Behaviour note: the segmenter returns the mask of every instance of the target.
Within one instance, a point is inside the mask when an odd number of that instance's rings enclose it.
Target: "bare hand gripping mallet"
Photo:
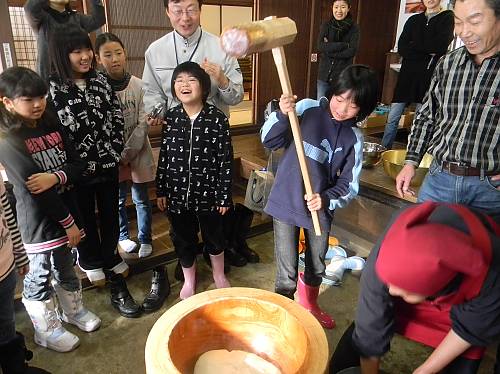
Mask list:
[[[283,93],[287,95],[293,95],[283,46],[293,42],[297,34],[297,30],[295,22],[287,17],[282,18],[268,17],[262,21],[257,21],[226,28],[221,37],[222,48],[230,55],[236,57],[241,57],[249,54],[266,51],[271,48],[281,84]],[[300,133],[298,117],[295,111],[288,113],[297,154],[307,196],[313,194],[306,160],[301,133]],[[317,236],[321,236],[321,230],[317,211],[311,212],[315,232]]]

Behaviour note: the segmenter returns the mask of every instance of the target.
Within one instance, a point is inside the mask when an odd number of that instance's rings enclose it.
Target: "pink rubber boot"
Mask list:
[[[184,277],[184,283],[179,295],[180,299],[184,300],[191,296],[195,295],[196,281],[196,263],[192,263],[194,264],[189,268],[186,268],[182,267],[182,269]]]
[[[329,329],[333,329],[335,326],[335,322],[331,316],[321,310],[317,303],[317,299],[319,292],[319,287],[314,287],[306,285],[303,280],[304,274],[303,272],[299,273],[298,288],[299,303],[311,313],[320,323],[324,328]]]
[[[218,288],[227,288],[231,286],[224,274],[224,251],[218,255],[210,255],[211,262],[212,266],[213,278],[217,289]]]

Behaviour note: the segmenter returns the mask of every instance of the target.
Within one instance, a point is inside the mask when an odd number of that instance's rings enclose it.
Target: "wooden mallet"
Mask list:
[[[234,26],[225,29],[221,36],[221,44],[226,53],[237,58],[254,53],[263,52],[271,49],[279,77],[283,93],[287,95],[293,95],[291,87],[289,75],[283,46],[293,42],[297,34],[297,30],[295,22],[287,17],[282,18],[268,17],[263,20]],[[295,111],[288,113],[297,154],[307,196],[313,194],[307,163],[304,152],[302,137],[300,132],[297,114]],[[313,224],[316,235],[321,236],[321,229],[318,216],[317,211],[313,211],[312,216]]]

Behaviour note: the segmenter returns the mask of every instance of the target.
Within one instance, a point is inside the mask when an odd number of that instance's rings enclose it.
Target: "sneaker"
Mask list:
[[[141,258],[147,257],[151,255],[152,253],[152,245],[150,244],[141,244],[138,253],[138,257]]]
[[[135,251],[138,245],[137,243],[129,239],[124,239],[126,240],[120,240],[119,243],[120,248],[124,251],[128,253],[131,253]]]

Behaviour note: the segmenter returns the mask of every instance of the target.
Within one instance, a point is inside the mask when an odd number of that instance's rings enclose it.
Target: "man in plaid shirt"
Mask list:
[[[500,48],[500,0],[457,0],[453,1],[455,16],[455,33],[464,41],[464,46],[446,55],[439,61],[421,109],[417,114],[410,134],[405,165],[396,180],[396,187],[400,196],[414,193],[409,187],[417,166],[426,152],[433,156],[434,160],[419,192],[418,201],[429,200],[462,204],[485,210],[495,218],[500,218],[500,76],[499,72],[500,62],[499,54]]]

